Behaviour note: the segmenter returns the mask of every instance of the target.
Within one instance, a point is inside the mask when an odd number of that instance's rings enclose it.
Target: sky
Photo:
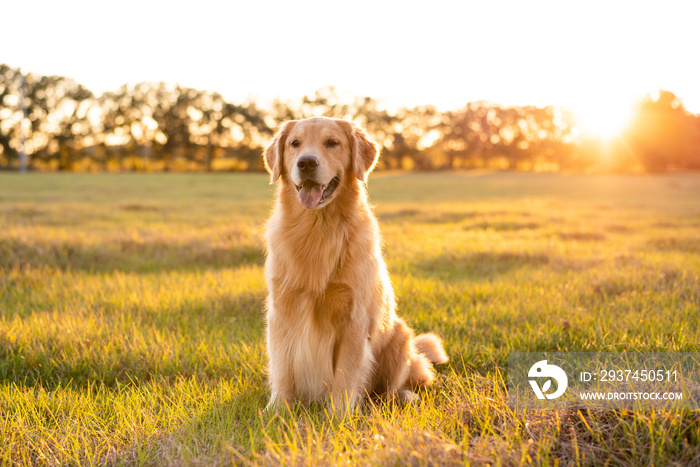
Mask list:
[[[330,84],[343,94],[376,97],[387,107],[433,105],[442,110],[462,108],[469,101],[487,100],[506,105],[562,105],[591,118],[619,118],[636,99],[662,88],[677,93],[689,110],[700,114],[700,1],[528,1],[341,1],[152,1],[35,1],[9,0],[2,3],[3,23],[0,29],[0,62],[29,72],[69,76],[98,94],[126,83],[162,81],[218,92],[235,103],[251,98],[264,102],[276,97],[295,99]]]

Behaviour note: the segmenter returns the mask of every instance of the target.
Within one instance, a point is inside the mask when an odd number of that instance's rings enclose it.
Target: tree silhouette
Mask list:
[[[26,149],[36,169],[47,170],[246,170],[263,170],[261,153],[282,121],[319,115],[352,120],[364,128],[383,147],[379,168],[425,170],[487,167],[522,170],[629,170],[639,163],[648,171],[700,169],[700,117],[687,112],[678,98],[665,90],[640,102],[631,126],[614,144],[577,135],[571,114],[555,107],[503,106],[483,101],[469,103],[460,109],[441,112],[430,106],[389,110],[373,97],[342,96],[329,85],[299,100],[275,100],[268,109],[252,101],[237,104],[226,101],[219,93],[160,83],[142,83],[124,86],[95,98],[91,92],[71,79],[55,76],[22,75],[26,83],[23,115],[20,100],[20,71],[0,64],[0,164],[7,168],[17,168],[21,125],[26,129]]]
[[[20,125],[24,125],[27,129],[24,151],[31,156],[30,160],[37,159],[44,162],[55,160],[57,168],[63,170],[72,168],[73,157],[82,145],[82,139],[88,136],[91,131],[87,117],[87,113],[92,93],[74,80],[58,76],[38,76],[30,73],[23,77],[25,85],[23,106],[20,102],[20,71],[0,64],[0,143],[7,166],[12,166],[17,159],[20,136]],[[24,115],[20,110],[24,106]]]
[[[695,169],[700,168],[700,142],[697,116],[691,116],[685,109],[679,98],[673,93],[666,91],[661,91],[655,96],[648,96],[639,103],[637,109],[634,121],[625,135],[632,151],[647,171],[658,172],[670,169]]]
[[[15,123],[15,119],[14,115],[16,108],[11,102],[11,97],[13,94],[12,86],[15,81],[18,74],[17,70],[15,70],[4,64],[0,64],[0,155],[7,160],[8,167],[17,156],[16,149],[11,145]]]

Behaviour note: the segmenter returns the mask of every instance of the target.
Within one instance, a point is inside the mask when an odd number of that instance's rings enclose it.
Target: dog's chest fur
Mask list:
[[[338,349],[342,339],[343,329],[350,316],[353,302],[352,290],[346,284],[330,282],[322,294],[298,288],[291,294],[281,294],[275,297],[274,305],[268,312],[268,322],[271,331],[276,333],[275,340],[293,376],[295,392],[300,396],[309,400],[314,400],[327,393],[333,382]]]
[[[353,308],[354,293],[345,277],[353,261],[349,256],[347,232],[340,227],[326,228],[322,225],[299,225],[287,226],[281,222],[269,230],[268,244],[267,279],[273,302],[268,311],[268,322],[271,332],[276,332],[275,341],[284,355],[293,376],[295,391],[299,396],[313,400],[327,393],[332,384],[338,349],[345,327]],[[305,246],[296,250],[289,250],[292,244]],[[284,249],[285,254],[280,254],[280,249]]]
[[[351,326],[353,328],[351,341],[366,338],[371,332],[377,319],[385,321],[391,318],[382,315],[380,307],[389,306],[392,300],[384,301],[380,297],[384,294],[378,250],[378,229],[363,193],[355,192],[335,201],[321,213],[299,211],[298,203],[293,197],[281,196],[279,205],[267,225],[266,239],[267,247],[266,276],[269,293],[268,304],[268,338],[277,353],[274,364],[278,362],[289,371],[295,396],[307,400],[315,400],[328,393],[333,384],[339,355],[347,355],[344,344]],[[356,356],[359,365],[366,367],[374,360],[368,346]],[[353,209],[341,209],[341,201],[350,205]],[[271,371],[284,370],[276,366]]]
[[[328,388],[332,386],[338,347],[341,340],[343,327],[349,316],[349,311],[352,306],[352,294],[350,289],[343,284],[331,283],[324,294],[319,296],[300,290],[296,295],[294,307],[295,311],[294,316],[275,317],[288,323],[282,325],[286,332],[284,338],[277,342],[285,349],[293,374],[295,390],[298,394],[307,396],[309,400],[313,400],[328,392]]]

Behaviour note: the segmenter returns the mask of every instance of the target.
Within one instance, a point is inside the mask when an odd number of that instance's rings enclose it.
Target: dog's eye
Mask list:
[[[299,147],[299,143],[300,144],[298,140],[296,139],[295,139],[291,142],[291,146],[295,148]]]
[[[326,142],[326,146],[330,148],[334,148],[334,147],[338,146],[339,142],[335,139],[331,138]]]

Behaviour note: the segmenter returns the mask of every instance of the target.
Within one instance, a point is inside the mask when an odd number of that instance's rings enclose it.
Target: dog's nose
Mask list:
[[[298,169],[302,172],[308,172],[312,171],[319,165],[319,161],[316,157],[312,156],[303,156],[298,159],[297,164]]]

